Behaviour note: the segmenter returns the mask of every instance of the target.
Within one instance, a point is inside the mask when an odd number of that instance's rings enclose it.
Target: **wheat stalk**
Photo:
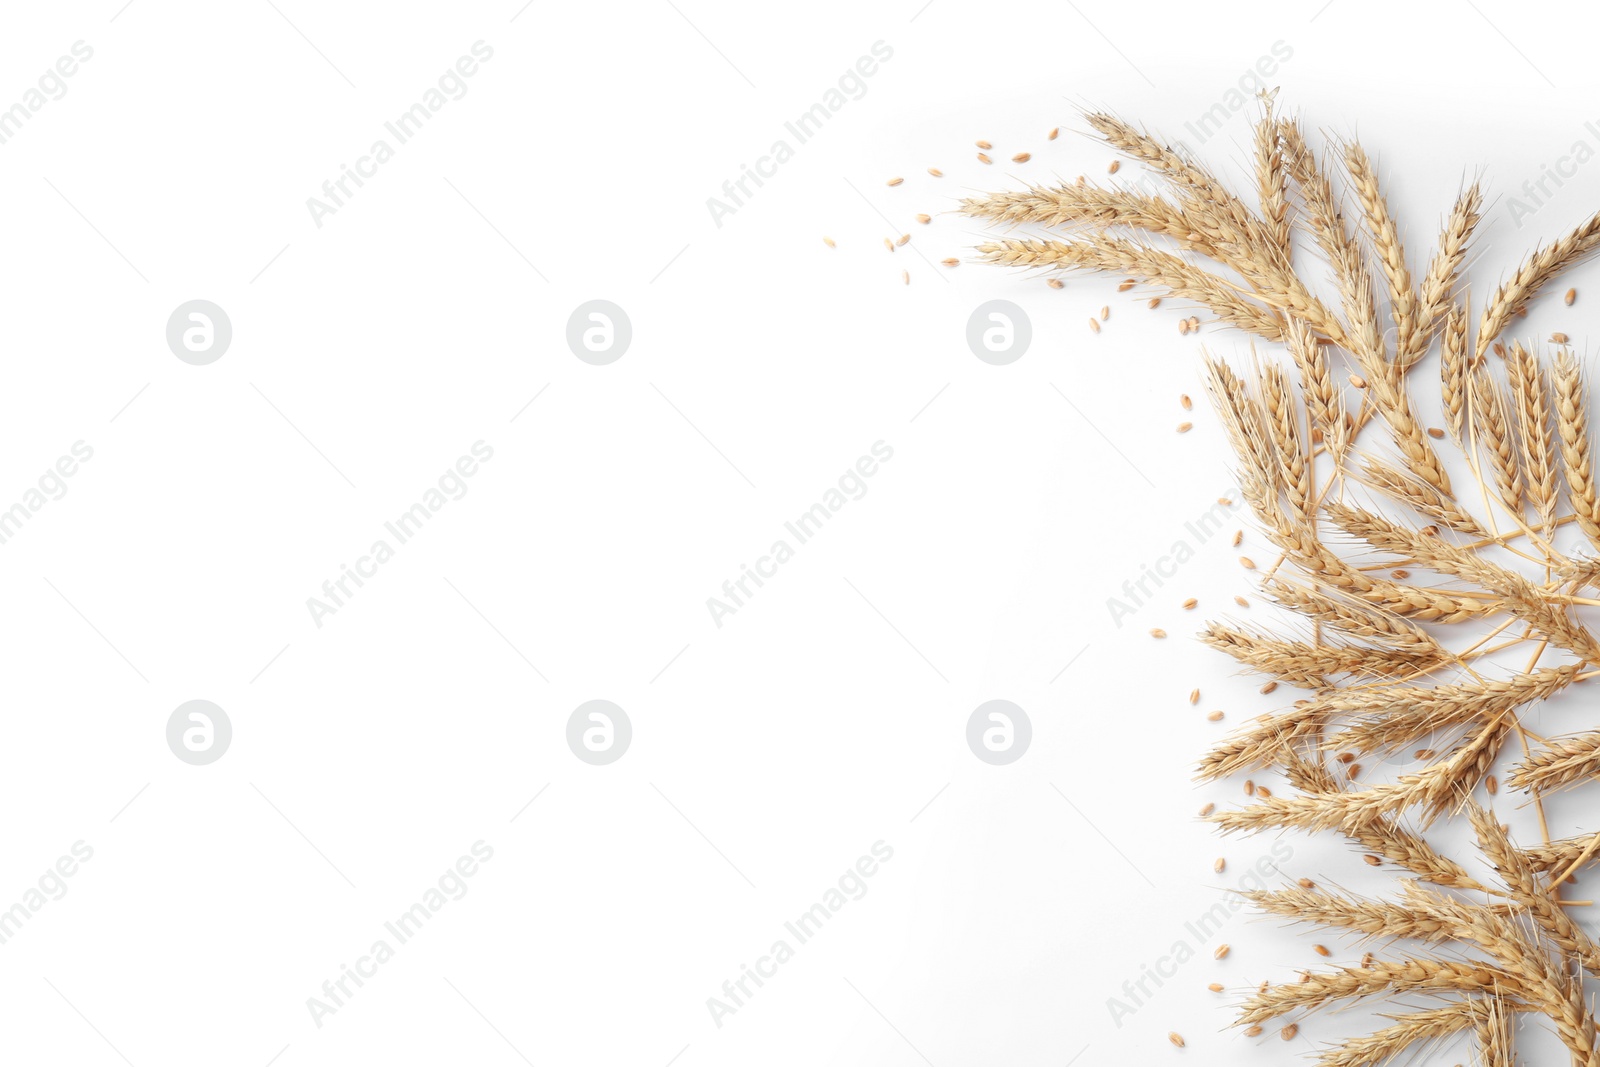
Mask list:
[[[1560,889],[1580,867],[1600,860],[1600,829],[1551,841],[1541,797],[1600,779],[1600,726],[1563,738],[1538,738],[1526,720],[1546,702],[1600,681],[1600,635],[1584,613],[1600,604],[1578,592],[1600,588],[1600,503],[1582,362],[1564,346],[1552,357],[1502,334],[1563,271],[1600,249],[1600,214],[1526,257],[1475,312],[1463,274],[1485,201],[1477,182],[1463,188],[1444,220],[1425,273],[1413,277],[1397,219],[1367,151],[1353,139],[1337,149],[1338,177],[1315,154],[1298,119],[1277,116],[1270,94],[1252,131],[1253,198],[1239,196],[1205,166],[1114,115],[1091,113],[1087,122],[1106,143],[1149,168],[1165,188],[1159,196],[1078,183],[967,198],[961,210],[991,224],[1040,226],[1053,236],[999,236],[977,248],[994,265],[1115,274],[1196,303],[1270,348],[1243,370],[1208,354],[1205,382],[1238,466],[1241,495],[1262,532],[1283,555],[1262,583],[1266,597],[1300,626],[1209,623],[1200,638],[1254,672],[1305,693],[1216,744],[1198,763],[1200,780],[1276,771],[1295,792],[1256,791],[1251,804],[1206,816],[1223,832],[1332,831],[1359,847],[1368,863],[1403,870],[1398,896],[1382,900],[1300,886],[1244,894],[1262,912],[1350,933],[1383,946],[1360,966],[1303,973],[1298,981],[1264,985],[1244,1001],[1237,1021],[1255,1033],[1269,1020],[1366,999],[1440,996],[1441,1005],[1389,1015],[1389,1025],[1325,1048],[1318,1062],[1339,1067],[1379,1064],[1469,1034],[1485,1064],[1515,1064],[1516,1016],[1542,1017],[1578,1066],[1600,1067],[1600,1044],[1585,975],[1600,975],[1600,948],[1570,914]],[[1495,767],[1520,747],[1505,784],[1533,795],[1542,838],[1517,844],[1486,805],[1498,790]],[[1469,823],[1489,876],[1428,843],[1419,830],[1448,817]],[[1427,428],[1413,398],[1418,368],[1437,350],[1441,429]],[[1419,768],[1358,785],[1358,760],[1418,746]],[[1332,286],[1296,265],[1300,243],[1321,255]],[[1448,465],[1439,442],[1457,449]]]

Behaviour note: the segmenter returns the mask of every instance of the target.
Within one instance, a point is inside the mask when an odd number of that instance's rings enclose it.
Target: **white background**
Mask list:
[[[1308,1022],[1296,1047],[1238,1037],[1210,980],[1237,988],[1314,963],[1307,938],[1236,917],[1227,962],[1200,955],[1119,1026],[1107,1006],[1273,843],[1216,840],[1191,816],[1238,785],[1195,789],[1188,768],[1219,731],[1278,705],[1186,637],[1248,580],[1218,537],[1124,628],[1105,604],[1231,487],[1224,446],[1197,388],[1198,342],[1109,280],[1071,279],[1064,290],[969,261],[984,227],[947,212],[968,192],[1103,172],[1112,156],[1081,134],[1078,105],[1108,106],[1181,140],[1237,180],[1248,150],[1246,114],[1203,145],[1183,131],[1280,40],[1294,53],[1271,80],[1313,128],[1363,136],[1421,255],[1466,174],[1510,192],[1584,138],[1595,79],[1581,60],[1598,18],[1577,5],[1309,3],[735,5],[729,2],[352,4],[114,0],[6,8],[0,40],[0,106],[10,106],[79,39],[95,55],[0,151],[5,388],[0,391],[0,506],[11,506],[79,439],[95,456],[0,552],[7,657],[0,909],[82,839],[95,854],[0,952],[8,1062],[95,1064],[577,1063],[638,1064],[1123,1064],[1176,1055],[1165,1034],[1182,1031],[1194,1063],[1276,1062],[1349,1030],[1338,1016]],[[480,439],[495,457],[349,604],[317,628],[305,604]],[[305,204],[480,39],[495,51],[456,99],[319,230]],[[881,439],[895,454],[819,535],[719,629],[705,603]],[[321,1028],[305,1005],[479,839],[495,858]],[[880,839],[895,853],[820,934],[720,1028],[705,1006]],[[894,57],[720,228],[705,205],[880,40]],[[1502,198],[1489,207],[1479,289],[1600,201],[1596,164],[1519,229]],[[1029,310],[1033,347],[1010,367],[987,366],[966,348],[967,315],[997,296]],[[165,747],[168,714],[196,697],[226,708],[235,737],[219,763],[191,768]],[[565,747],[568,714],[595,697],[626,708],[635,739],[616,764],[591,768]],[[235,337],[218,363],[193,368],[166,349],[167,315],[195,297],[226,308]],[[595,297],[626,308],[633,346],[610,367],[580,363],[563,341],[567,316]],[[966,748],[967,716],[996,697],[1027,709],[1034,742],[1020,762],[989,767]],[[1360,885],[1364,869],[1341,845],[1297,840],[1285,872]],[[1549,321],[1581,339],[1583,302]],[[1202,342],[1238,354],[1241,338],[1208,328]]]

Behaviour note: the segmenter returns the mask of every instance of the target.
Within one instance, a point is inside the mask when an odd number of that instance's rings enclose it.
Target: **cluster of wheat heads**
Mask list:
[[[1290,623],[1273,629],[1216,621],[1201,636],[1252,670],[1306,694],[1219,744],[1199,764],[1201,779],[1267,772],[1290,783],[1284,794],[1259,790],[1242,809],[1204,813],[1225,832],[1318,831],[1344,835],[1371,865],[1396,867],[1400,880],[1386,899],[1325,890],[1310,881],[1247,894],[1262,911],[1374,939],[1360,965],[1302,972],[1296,980],[1253,990],[1237,1017],[1250,1034],[1314,1009],[1367,1001],[1385,1006],[1386,1027],[1323,1050],[1320,1063],[1350,1067],[1424,1054],[1455,1034],[1474,1036],[1484,1063],[1512,1065],[1516,1018],[1542,1016],[1578,1064],[1600,1067],[1596,1014],[1585,983],[1600,975],[1600,949],[1570,912],[1560,888],[1600,853],[1600,817],[1590,817],[1587,834],[1551,841],[1543,797],[1600,779],[1600,714],[1569,737],[1540,737],[1532,713],[1552,697],[1600,678],[1600,635],[1583,618],[1600,586],[1600,509],[1583,368],[1561,334],[1533,342],[1509,337],[1529,306],[1564,271],[1600,247],[1600,214],[1527,256],[1475,314],[1463,275],[1484,202],[1477,182],[1460,192],[1424,273],[1416,277],[1372,163],[1358,142],[1330,142],[1318,158],[1297,119],[1276,116],[1269,96],[1254,129],[1254,194],[1238,196],[1203,165],[1111,114],[1085,116],[1100,138],[1153,173],[1160,192],[1074,182],[964,200],[964,214],[1039,234],[1010,233],[978,246],[991,264],[1110,273],[1195,304],[1287,355],[1256,357],[1243,369],[1207,355],[1207,384],[1235,453],[1244,500],[1281,556],[1262,583]],[[1502,756],[1509,788],[1531,795],[1544,839],[1515,842],[1491,810]],[[1454,858],[1422,834],[1449,826],[1470,846]],[[1367,782],[1360,766],[1415,758],[1405,771]]]

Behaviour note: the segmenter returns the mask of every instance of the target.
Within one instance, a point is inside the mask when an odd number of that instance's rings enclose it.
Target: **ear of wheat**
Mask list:
[[[1223,832],[1320,831],[1348,837],[1372,862],[1404,872],[1392,897],[1377,900],[1300,885],[1247,894],[1262,911],[1382,940],[1389,947],[1356,966],[1303,973],[1299,981],[1263,986],[1243,1002],[1237,1021],[1252,1033],[1287,1016],[1361,1000],[1437,998],[1437,1005],[1390,1016],[1393,1024],[1325,1049],[1319,1062],[1342,1067],[1380,1063],[1461,1033],[1472,1037],[1485,1064],[1512,1064],[1516,1017],[1541,1016],[1579,1065],[1600,1067],[1600,1041],[1585,983],[1600,974],[1600,948],[1571,917],[1560,887],[1600,854],[1600,831],[1550,840],[1542,798],[1600,778],[1600,721],[1574,737],[1538,738],[1525,719],[1541,703],[1600,679],[1600,638],[1584,616],[1600,583],[1600,512],[1585,372],[1559,334],[1551,345],[1504,336],[1561,273],[1600,248],[1600,214],[1532,253],[1474,311],[1463,275],[1484,199],[1476,182],[1459,193],[1421,276],[1414,274],[1372,160],[1354,140],[1318,158],[1297,119],[1278,117],[1268,95],[1254,130],[1254,195],[1237,195],[1204,166],[1109,113],[1085,116],[1100,138],[1156,175],[1162,194],[1078,182],[970,198],[961,207],[971,217],[1044,231],[1042,236],[1000,235],[977,248],[990,264],[1115,274],[1203,308],[1218,321],[1280,347],[1286,358],[1241,370],[1208,355],[1205,380],[1238,462],[1243,498],[1282,556],[1265,579],[1265,593],[1300,622],[1273,630],[1214,621],[1201,638],[1253,671],[1310,693],[1219,744],[1198,763],[1202,780],[1271,769],[1295,790],[1209,816]],[[1484,804],[1498,791],[1494,768],[1514,759],[1505,784],[1532,795],[1543,838],[1518,845]],[[1433,848],[1421,833],[1444,818],[1466,822],[1493,877]],[[1358,763],[1419,747],[1420,769],[1358,786]],[[1414,397],[1438,387],[1441,428],[1429,429]],[[1325,263],[1333,284],[1312,285],[1299,263],[1313,254]],[[1437,380],[1418,372],[1437,353]]]

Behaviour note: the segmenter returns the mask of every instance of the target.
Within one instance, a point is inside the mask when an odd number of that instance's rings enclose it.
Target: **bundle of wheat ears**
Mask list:
[[[1544,796],[1600,779],[1600,716],[1590,713],[1576,736],[1540,737],[1534,715],[1555,696],[1600,680],[1600,632],[1583,618],[1600,586],[1600,512],[1584,370],[1561,333],[1540,341],[1512,337],[1530,305],[1564,272],[1600,248],[1600,212],[1557,241],[1533,250],[1475,313],[1463,275],[1484,200],[1476,182],[1459,193],[1423,275],[1416,278],[1369,156],[1356,141],[1331,142],[1318,159],[1298,120],[1277,116],[1267,96],[1254,132],[1254,194],[1238,196],[1201,164],[1110,114],[1086,115],[1098,136],[1157,176],[1160,194],[1078,182],[965,200],[964,213],[995,223],[1046,228],[1047,236],[1009,235],[978,247],[991,264],[1110,273],[1186,301],[1272,346],[1239,369],[1208,354],[1206,382],[1237,459],[1242,496],[1281,556],[1262,584],[1291,624],[1278,630],[1212,622],[1202,639],[1258,673],[1308,694],[1219,744],[1198,765],[1201,779],[1272,773],[1293,787],[1208,816],[1225,834],[1283,830],[1343,834],[1371,865],[1394,868],[1398,883],[1384,899],[1326,890],[1309,881],[1246,894],[1264,912],[1372,939],[1359,965],[1303,972],[1286,984],[1264,984],[1244,999],[1236,1022],[1252,1034],[1318,1008],[1387,1001],[1382,1029],[1323,1049],[1319,1063],[1355,1067],[1474,1040],[1483,1063],[1512,1065],[1519,1019],[1541,1018],[1578,1064],[1600,1067],[1591,981],[1600,974],[1600,948],[1578,922],[1561,886],[1600,855],[1600,822],[1588,800],[1588,833],[1551,840]],[[1532,796],[1542,838],[1514,841],[1492,810],[1503,758],[1508,788]],[[1358,784],[1362,766],[1414,751],[1417,764],[1384,780]],[[1452,855],[1422,835],[1454,824],[1477,853]]]

